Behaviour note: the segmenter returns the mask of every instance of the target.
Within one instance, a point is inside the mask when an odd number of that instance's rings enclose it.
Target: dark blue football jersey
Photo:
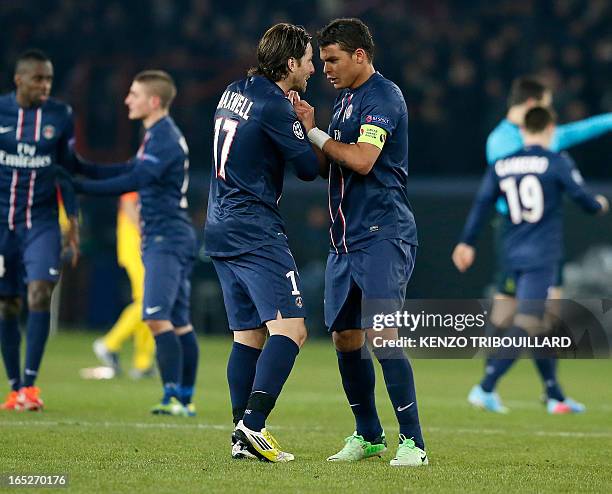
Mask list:
[[[364,176],[332,162],[329,171],[329,211],[332,223],[330,233],[332,250],[337,253],[344,253],[363,248],[381,239],[397,238],[417,246],[417,232],[415,220],[406,192],[408,173],[408,114],[406,104],[400,88],[377,72],[356,89],[344,89],[335,100],[332,118],[329,128],[329,135],[336,140],[345,143],[368,142],[383,148],[371,171]]]
[[[479,232],[485,223],[492,206],[498,197],[504,197],[508,205],[510,223],[503,233],[502,245],[505,268],[509,270],[531,269],[556,263],[562,258],[563,240],[562,205],[563,193],[567,194],[587,212],[596,213],[602,208],[585,186],[579,172],[568,155],[555,153],[539,146],[529,146],[518,152],[497,161],[487,170],[461,236],[461,241],[473,246]]]
[[[286,243],[285,227],[278,206],[282,193],[285,168],[287,164],[293,167],[298,177],[307,180],[313,180],[318,175],[318,161],[292,106],[279,86],[263,76],[253,76],[231,83],[222,95],[214,117],[213,166],[205,231],[205,253],[210,256],[224,257],[237,255],[251,251],[259,247],[276,243]]]
[[[189,183],[189,153],[186,140],[172,118],[168,116],[162,119],[147,130],[135,159],[136,171],[150,174],[155,178],[150,184],[139,189],[143,227],[143,240],[154,240],[156,236],[162,236],[171,242],[194,237],[193,227],[188,212],[187,194]]]
[[[74,163],[72,151],[74,126],[71,107],[54,99],[50,99],[40,106],[29,108],[20,108],[14,92],[0,96],[0,225],[12,230],[21,225],[31,228],[38,223],[58,220],[57,192],[57,165],[71,170]],[[68,197],[65,197],[67,209],[74,209],[68,207]]]
[[[135,157],[127,163],[112,165],[93,165],[81,163],[82,171],[89,175],[102,180],[85,180],[74,183],[77,189],[83,192],[96,195],[117,195],[131,191],[138,191],[140,196],[143,245],[144,249],[156,245],[169,251],[180,250],[183,246],[192,251],[195,235],[188,212],[187,192],[189,183],[189,159],[187,142],[171,117],[166,116],[147,129],[140,147]]]

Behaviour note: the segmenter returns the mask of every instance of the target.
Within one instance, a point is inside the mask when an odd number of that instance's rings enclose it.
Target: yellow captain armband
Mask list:
[[[371,144],[377,147],[382,150],[387,137],[387,131],[377,126],[370,124],[363,124],[360,128],[360,135],[357,142],[362,142]]]

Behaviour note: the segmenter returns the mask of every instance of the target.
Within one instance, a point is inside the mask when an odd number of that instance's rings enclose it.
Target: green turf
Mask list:
[[[253,461],[234,461],[229,458],[230,410],[224,365],[230,348],[230,339],[203,339],[197,396],[198,418],[151,417],[146,411],[160,398],[157,380],[133,382],[126,378],[100,382],[84,381],[77,376],[79,368],[96,364],[90,350],[92,334],[64,333],[51,339],[39,381],[47,409],[42,413],[0,413],[0,473],[68,473],[71,492],[199,492],[213,489],[217,492],[400,492],[404,491],[487,492],[612,492],[612,361],[563,361],[560,365],[560,376],[569,394],[587,404],[588,412],[580,416],[548,416],[538,401],[541,389],[531,362],[522,360],[503,382],[499,390],[512,412],[506,416],[497,416],[468,408],[464,398],[481,373],[481,361],[414,361],[420,410],[431,466],[417,469],[393,468],[387,465],[395,450],[397,427],[383,384],[376,389],[380,413],[391,447],[383,459],[374,458],[357,464],[327,464],[324,459],[342,446],[342,439],[353,431],[353,420],[341,389],[333,350],[325,340],[308,342],[268,424],[281,444],[296,455],[295,463],[271,465]]]

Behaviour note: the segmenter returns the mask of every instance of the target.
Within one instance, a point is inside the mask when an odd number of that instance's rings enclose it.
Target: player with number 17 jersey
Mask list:
[[[300,349],[306,340],[305,313],[297,267],[289,248],[282,218],[278,207],[282,192],[285,167],[291,165],[299,178],[312,181],[318,174],[319,162],[289,99],[306,90],[308,78],[314,73],[310,36],[302,27],[279,22],[268,29],[257,45],[257,66],[250,69],[247,77],[229,85],[221,96],[214,116],[213,167],[205,231],[205,253],[211,257],[221,285],[229,324],[234,340],[228,360],[227,373],[234,425],[231,458],[254,458],[275,463],[285,463],[293,460],[295,456],[282,450],[267,428],[266,422],[291,372]]]
[[[275,319],[278,311],[285,317],[304,317],[303,300],[297,295],[298,272],[288,246],[284,224],[279,209],[286,163],[293,167],[298,177],[308,181],[316,178],[318,171],[317,159],[291,104],[280,87],[264,76],[255,75],[230,84],[222,95],[215,114],[215,130],[213,144],[213,177],[211,183],[205,232],[205,253],[215,259],[226,259],[254,252],[256,256],[263,256],[262,263],[268,265],[268,272],[250,280],[246,266],[244,285],[257,284],[256,288],[248,291],[253,303],[243,300],[227,300],[230,290],[224,290],[229,321],[231,330],[249,329],[259,327],[268,320]],[[215,263],[223,286],[226,264]],[[230,311],[236,303],[245,304],[245,311]]]

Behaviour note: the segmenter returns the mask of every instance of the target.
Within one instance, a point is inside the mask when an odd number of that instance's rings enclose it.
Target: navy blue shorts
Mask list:
[[[287,245],[274,244],[260,247],[250,252],[232,257],[212,257],[213,263],[218,275],[222,289],[230,330],[235,331],[260,328],[268,321],[276,319],[279,312],[283,318],[305,318],[305,310],[301,291],[299,274],[293,257]]]
[[[496,285],[496,292],[513,297],[517,297],[517,287],[516,272],[500,269],[497,274]],[[563,284],[563,271],[564,261],[559,261],[559,263],[555,265],[554,271],[552,287],[561,287]]]
[[[46,222],[34,226],[29,229],[24,225],[16,226],[16,230],[10,230],[5,227],[0,227],[0,296],[18,296],[22,294],[27,283],[40,280],[57,282],[60,274],[61,235],[58,222]]]
[[[502,246],[502,241],[503,235],[506,229],[512,227],[507,219],[502,217],[497,217],[493,223],[494,229],[494,242],[497,266],[496,265],[495,283],[497,292],[508,296],[515,297],[517,293],[517,281],[515,278],[515,271],[506,268],[505,258]],[[552,287],[561,287],[563,284],[563,274],[564,260],[560,260],[555,267]]]
[[[545,306],[549,288],[554,285],[557,264],[549,266],[526,270],[514,271],[512,275],[516,282],[517,313],[531,315],[538,317],[543,317],[545,310]]]
[[[367,329],[372,327],[372,318],[375,313],[391,313],[402,309],[405,299],[406,288],[414,267],[417,247],[400,239],[384,239],[363,249],[342,254],[331,252],[328,257],[325,278],[325,322],[330,332],[352,329]],[[371,310],[361,311],[364,306],[369,306]]]
[[[143,320],[170,320],[175,327],[190,325],[190,307],[191,285],[190,279],[194,260],[193,254],[171,253],[165,250],[145,249],[143,253],[143,261],[145,272],[143,307]]]

